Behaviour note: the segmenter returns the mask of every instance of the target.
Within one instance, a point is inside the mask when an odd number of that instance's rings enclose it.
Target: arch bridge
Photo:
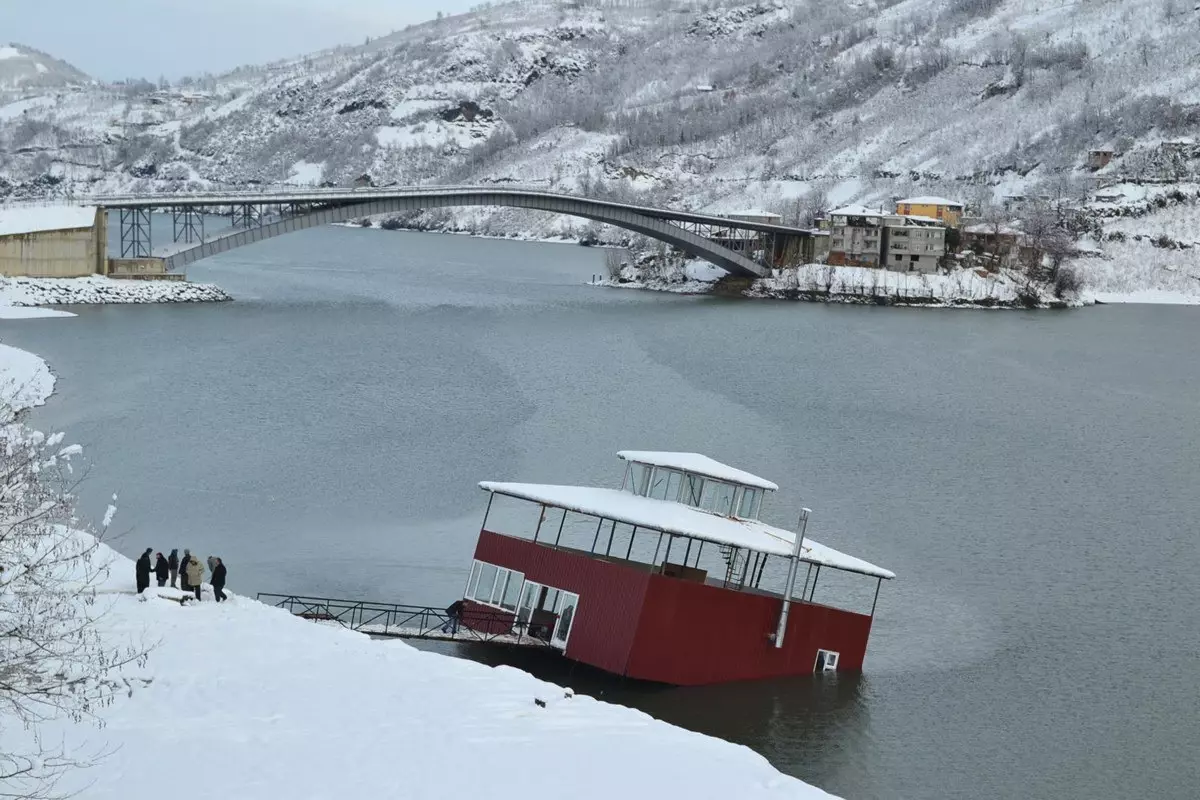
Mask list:
[[[496,206],[528,209],[576,216],[643,234],[742,277],[762,277],[774,266],[811,258],[814,231],[795,227],[650,207],[531,189],[490,185],[375,189],[301,189],[97,197],[88,202],[120,215],[121,258],[151,258],[150,213],[171,212],[174,241],[186,246],[163,259],[167,270],[175,271],[201,259],[262,240],[316,226],[343,222],[363,217],[459,206]],[[203,229],[203,214],[220,214],[232,217],[234,231],[206,240]]]

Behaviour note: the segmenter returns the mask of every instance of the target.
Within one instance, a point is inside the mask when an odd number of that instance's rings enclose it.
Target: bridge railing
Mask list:
[[[379,636],[418,638],[473,642],[494,642],[549,647],[548,632],[537,626],[516,622],[513,612],[464,610],[457,626],[453,625],[450,615],[444,610],[436,607],[269,593],[257,593],[260,602],[285,609],[296,616],[315,621],[336,623],[353,630]]]

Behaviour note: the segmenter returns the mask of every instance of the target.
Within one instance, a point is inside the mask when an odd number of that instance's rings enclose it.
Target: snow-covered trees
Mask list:
[[[51,797],[56,780],[67,770],[84,765],[97,754],[77,753],[37,736],[39,723],[63,716],[79,721],[94,719],[94,712],[128,687],[114,674],[123,665],[144,660],[146,649],[134,644],[114,648],[103,643],[97,627],[104,608],[97,595],[109,575],[98,554],[98,538],[78,533],[84,524],[75,516],[72,489],[81,477],[73,465],[80,452],[78,446],[62,446],[61,434],[47,437],[14,421],[7,407],[0,409],[0,593],[0,797]],[[15,729],[32,730],[32,738],[14,736]],[[12,744],[20,739],[35,742],[32,748]]]

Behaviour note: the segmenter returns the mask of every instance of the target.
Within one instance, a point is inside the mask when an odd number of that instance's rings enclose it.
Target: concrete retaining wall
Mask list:
[[[92,227],[87,228],[47,231],[0,236],[0,275],[8,277],[79,277],[104,272],[104,223],[98,220]]]

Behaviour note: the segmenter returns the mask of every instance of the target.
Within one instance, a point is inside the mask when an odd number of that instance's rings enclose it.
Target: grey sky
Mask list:
[[[31,46],[70,63],[99,79],[178,77],[292,56],[344,43],[361,43],[367,36],[376,37],[409,24],[434,18],[439,10],[449,14],[466,11],[480,0],[226,0],[0,0],[0,44],[10,41]]]

